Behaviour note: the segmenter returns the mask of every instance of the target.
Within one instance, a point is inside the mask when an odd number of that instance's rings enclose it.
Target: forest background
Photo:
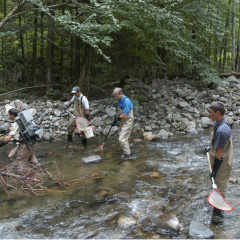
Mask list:
[[[121,84],[128,78],[136,78],[149,84],[153,79],[164,78],[172,79],[179,76],[189,78],[200,83],[219,83],[219,74],[233,71],[240,72],[240,2],[235,0],[113,0],[0,0],[0,93],[28,86],[60,86],[67,90],[78,84],[87,95],[92,86],[98,86],[120,80]],[[51,89],[51,96],[58,90]]]

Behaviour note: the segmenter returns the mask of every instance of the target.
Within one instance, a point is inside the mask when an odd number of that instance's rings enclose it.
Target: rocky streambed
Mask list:
[[[232,76],[223,80],[223,84],[215,89],[201,88],[201,86],[195,87],[196,84],[179,79],[170,81],[163,79],[155,79],[151,85],[145,84],[136,79],[129,79],[124,88],[125,94],[133,100],[135,120],[133,132],[142,132],[145,140],[164,139],[179,134],[197,134],[205,128],[211,127],[213,123],[209,118],[208,109],[212,101],[220,101],[224,103],[227,109],[226,118],[231,125],[240,123],[240,82]],[[41,125],[45,132],[44,137],[45,140],[58,140],[67,135],[67,124],[69,120],[69,115],[63,112],[64,100],[54,101],[39,99],[27,100],[15,100],[9,103],[20,109],[33,108],[34,117],[36,122]],[[97,134],[106,134],[117,108],[117,102],[109,92],[109,97],[103,98],[99,100],[90,100],[90,105],[91,125],[93,125]],[[2,104],[0,114],[0,134],[4,133],[9,127],[10,123],[6,114],[4,106]],[[112,127],[111,135],[115,134],[118,130],[118,126]],[[67,95],[69,100],[72,95]],[[71,107],[70,111],[74,111]]]

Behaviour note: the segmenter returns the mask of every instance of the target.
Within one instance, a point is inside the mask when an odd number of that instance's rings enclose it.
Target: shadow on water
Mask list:
[[[234,212],[226,213],[223,221],[218,224],[211,223],[212,208],[207,204],[207,198],[211,190],[211,186],[208,177],[208,166],[206,157],[202,155],[202,151],[209,141],[208,132],[203,132],[196,136],[174,137],[168,140],[163,140],[155,142],[141,142],[131,143],[135,158],[130,161],[120,161],[121,150],[115,136],[104,146],[104,152],[100,153],[102,159],[101,163],[87,164],[83,163],[82,157],[94,155],[93,148],[100,144],[103,138],[91,138],[87,147],[81,146],[79,137],[75,136],[73,144],[65,144],[61,142],[48,143],[44,142],[39,144],[36,153],[41,162],[55,161],[60,169],[64,180],[78,179],[82,178],[84,184],[77,184],[60,192],[43,196],[8,198],[2,193],[0,213],[1,219],[0,226],[1,238],[150,238],[155,235],[161,238],[187,238],[189,225],[192,220],[197,220],[210,227],[219,238],[228,238],[238,226],[240,205],[239,196],[239,185],[229,186],[227,190],[227,199],[235,208]],[[176,214],[181,226],[181,233],[176,233],[156,227],[149,219],[152,214],[162,214]],[[233,131],[233,135],[235,155],[232,174],[236,178],[240,177],[239,162],[240,151],[238,147],[240,128],[236,127]],[[131,218],[135,224],[126,226],[119,225],[119,220],[122,216]],[[133,134],[132,138],[140,138],[137,134]],[[7,152],[2,154],[5,159]]]

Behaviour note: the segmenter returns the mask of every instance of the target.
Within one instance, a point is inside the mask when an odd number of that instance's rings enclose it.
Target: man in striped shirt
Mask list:
[[[229,125],[226,121],[224,117],[225,111],[224,105],[220,102],[213,102],[210,107],[210,116],[213,121],[215,121],[215,125],[211,134],[211,140],[210,149],[208,149],[210,157],[212,168],[212,173],[210,174],[210,178],[214,178],[215,182],[218,187],[218,189],[225,198],[227,184],[232,166],[233,156],[233,148],[231,134],[231,130]],[[213,215],[217,215],[221,214],[220,210],[214,208]],[[208,151],[206,149],[205,153]]]

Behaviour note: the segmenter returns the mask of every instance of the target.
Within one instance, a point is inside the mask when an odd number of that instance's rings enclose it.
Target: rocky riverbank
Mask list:
[[[233,76],[223,80],[222,85],[214,89],[205,88],[193,86],[197,84],[178,79],[173,80],[159,79],[154,80],[152,84],[148,85],[133,79],[127,81],[127,85],[123,88],[126,94],[133,102],[135,119],[133,132],[142,132],[145,140],[162,139],[170,137],[177,134],[196,134],[206,128],[212,127],[213,123],[208,117],[208,109],[212,101],[220,101],[224,103],[227,109],[226,118],[231,125],[240,123],[240,82]],[[44,140],[59,140],[67,135],[67,125],[70,116],[63,111],[64,100],[54,101],[40,99],[38,100],[13,100],[10,104],[20,109],[24,108],[32,108],[36,122],[44,129]],[[109,92],[109,97],[96,100],[90,101],[91,123],[95,128],[96,133],[105,135],[116,112],[117,102]],[[8,130],[10,123],[5,111],[5,106],[2,104],[0,114],[0,133],[2,134]],[[116,125],[112,130],[111,135],[115,134],[119,128]],[[69,100],[71,95],[68,96]]]

